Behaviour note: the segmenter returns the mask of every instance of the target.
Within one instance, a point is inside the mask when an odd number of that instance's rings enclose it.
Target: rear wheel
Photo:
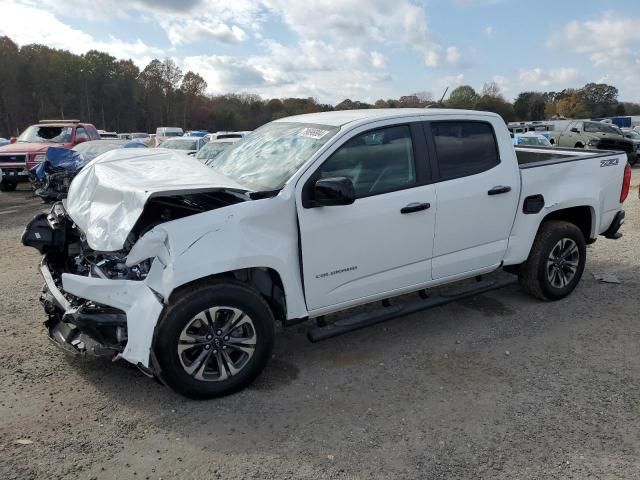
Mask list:
[[[223,283],[203,285],[186,291],[168,308],[157,334],[156,355],[161,368],[161,375],[168,385],[177,391],[191,398],[204,399],[227,395],[243,388],[250,384],[265,367],[272,351],[274,339],[274,322],[273,315],[268,305],[259,293],[239,282],[227,280]]]
[[[581,143],[579,142],[575,144],[574,148],[584,148],[584,145]]]
[[[581,279],[586,263],[586,243],[581,230],[572,223],[561,221],[549,221],[542,224],[532,247],[529,257],[520,270],[519,279],[523,290],[542,300],[559,300],[569,295],[575,288]]]

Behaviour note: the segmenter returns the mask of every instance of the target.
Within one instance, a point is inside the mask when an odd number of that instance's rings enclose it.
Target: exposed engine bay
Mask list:
[[[40,300],[49,318],[45,323],[53,340],[67,350],[79,353],[114,356],[123,351],[127,342],[127,319],[124,311],[74,296],[62,290],[62,273],[68,273],[85,277],[114,280],[144,281],[150,270],[153,259],[146,259],[133,266],[126,266],[126,256],[139,238],[157,225],[196,214],[249,200],[249,195],[235,191],[217,190],[203,193],[151,197],[121,250],[110,252],[95,251],[89,246],[85,235],[69,216],[62,201],[56,202],[48,214],[37,215],[27,226],[22,238],[23,244],[37,249],[44,255],[41,270],[46,282]]]

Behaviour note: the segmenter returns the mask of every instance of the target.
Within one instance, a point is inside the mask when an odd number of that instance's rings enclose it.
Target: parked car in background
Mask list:
[[[37,124],[30,126],[16,139],[11,139],[13,143],[0,147],[0,168],[3,172],[3,180],[0,184],[0,190],[5,191],[14,190],[19,182],[29,182],[29,170],[45,160],[47,149],[52,146],[70,148],[77,144],[91,140],[98,140],[100,137],[97,130],[92,124],[82,123],[78,120],[42,120]]]
[[[105,139],[117,139],[119,138],[119,134],[117,132],[113,132],[102,130],[98,130],[98,132],[100,136],[100,138]]]
[[[234,132],[230,131],[222,131],[214,133],[210,133],[206,135],[210,140],[222,139],[231,138],[239,138],[237,139],[243,138],[251,132],[249,131],[238,131]]]
[[[526,133],[513,134],[512,140],[514,145],[529,146],[552,147],[552,145],[546,136],[542,134],[530,131]]]
[[[36,194],[46,201],[65,199],[72,180],[84,166],[98,156],[109,151],[122,148],[148,148],[145,144],[138,140],[105,139],[85,142],[75,146],[71,149],[64,149],[56,147],[52,147],[47,150],[45,161],[34,167],[30,174],[30,178]]]
[[[68,350],[126,360],[190,398],[209,398],[230,394],[252,383],[272,356],[276,320],[285,326],[343,311],[343,319],[308,332],[312,342],[436,305],[445,297],[425,295],[424,290],[503,269],[518,275],[524,291],[542,300],[553,301],[568,297],[581,280],[587,257],[586,245],[601,237],[616,239],[624,219],[623,203],[628,195],[632,172],[623,153],[514,147],[502,117],[489,112],[433,109],[375,109],[316,113],[280,119],[263,126],[208,166],[166,150],[141,151],[133,163],[111,151],[84,168],[72,184],[66,203],[57,202],[48,214],[37,215],[26,228],[21,241],[44,254],[40,268],[45,281],[42,297],[49,336]],[[349,317],[348,308],[417,292],[412,303],[389,305]],[[468,296],[496,286],[497,280],[480,282],[481,287],[458,289]]]
[[[175,150],[180,150],[190,155],[193,155],[199,151],[203,146],[207,144],[207,139],[203,137],[178,137],[176,138],[170,138],[166,139],[159,144],[157,148],[163,148]]]
[[[203,137],[208,135],[209,133],[206,131],[194,130],[189,131],[185,132],[184,136],[199,137]]]
[[[543,121],[529,121],[527,122],[510,122],[508,125],[508,130],[513,134],[521,133],[534,132],[539,133],[544,135],[548,132],[554,129],[552,123]]]
[[[184,134],[183,129],[179,127],[158,127],[155,134],[154,141],[154,146],[158,146],[166,139],[176,137],[182,137]]]
[[[575,120],[569,122],[563,130],[551,132],[551,136],[550,141],[554,146],[572,148],[582,148],[604,150],[622,151],[626,153],[629,163],[634,164],[637,160],[637,151],[632,141],[624,137],[623,133],[616,125],[595,121]]]
[[[228,138],[224,139],[214,140],[209,142],[200,149],[194,157],[206,165],[210,165],[220,154],[228,149],[242,139],[239,138]]]
[[[103,140],[89,141],[74,147],[73,150],[81,154],[88,162],[98,156],[109,151],[120,148],[147,148],[147,145],[142,141],[138,139],[133,140],[119,139],[105,139]]]
[[[183,136],[184,134],[183,129],[179,127],[158,127],[155,132],[156,137],[168,137]]]
[[[147,133],[141,132],[134,132],[136,133],[131,133],[129,134],[131,139],[139,139],[150,138],[151,136],[152,135]]]
[[[640,155],[640,133],[633,129],[629,128],[621,128],[622,131],[625,138],[633,142],[636,153],[635,159],[629,160],[632,166],[636,164]]]

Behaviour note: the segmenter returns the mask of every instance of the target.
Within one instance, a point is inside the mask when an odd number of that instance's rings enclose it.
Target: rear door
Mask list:
[[[438,279],[499,265],[507,249],[508,239],[515,216],[520,186],[519,173],[513,149],[506,137],[501,140],[504,147],[512,150],[501,160],[494,127],[505,129],[497,118],[484,121],[453,120],[426,122],[425,126],[431,154],[435,161],[433,168],[436,172],[437,181],[435,185],[437,201],[435,233],[432,260],[432,278]]]
[[[423,129],[420,122],[391,124],[387,121],[358,129],[331,150],[314,170],[301,180],[297,199],[305,295],[309,311],[327,308],[338,304],[359,303],[363,299],[430,281],[430,259],[433,241],[435,199],[434,186],[430,184],[430,175]],[[329,177],[349,177],[355,187],[357,198],[352,205],[311,207],[309,200],[316,179]]]

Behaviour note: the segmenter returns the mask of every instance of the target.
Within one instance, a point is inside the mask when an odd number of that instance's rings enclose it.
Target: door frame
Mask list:
[[[424,116],[403,117],[372,121],[347,130],[336,138],[295,180],[294,189],[296,216],[298,228],[299,261],[300,275],[305,304],[311,317],[325,314],[325,312],[343,310],[345,304],[338,304],[314,310],[309,310],[304,275],[304,254],[302,244],[302,236],[299,211],[314,208],[309,205],[310,193],[315,182],[321,166],[341,147],[356,136],[385,128],[406,125],[410,128],[416,174],[416,183],[409,187],[382,193],[378,193],[374,195],[384,195],[396,191],[414,188],[435,183],[425,132],[422,123],[426,120]],[[367,303],[371,300],[361,301],[357,299],[351,303],[358,304]],[[390,292],[374,295],[381,298]],[[367,198],[373,195],[356,198],[355,202],[362,198]]]

